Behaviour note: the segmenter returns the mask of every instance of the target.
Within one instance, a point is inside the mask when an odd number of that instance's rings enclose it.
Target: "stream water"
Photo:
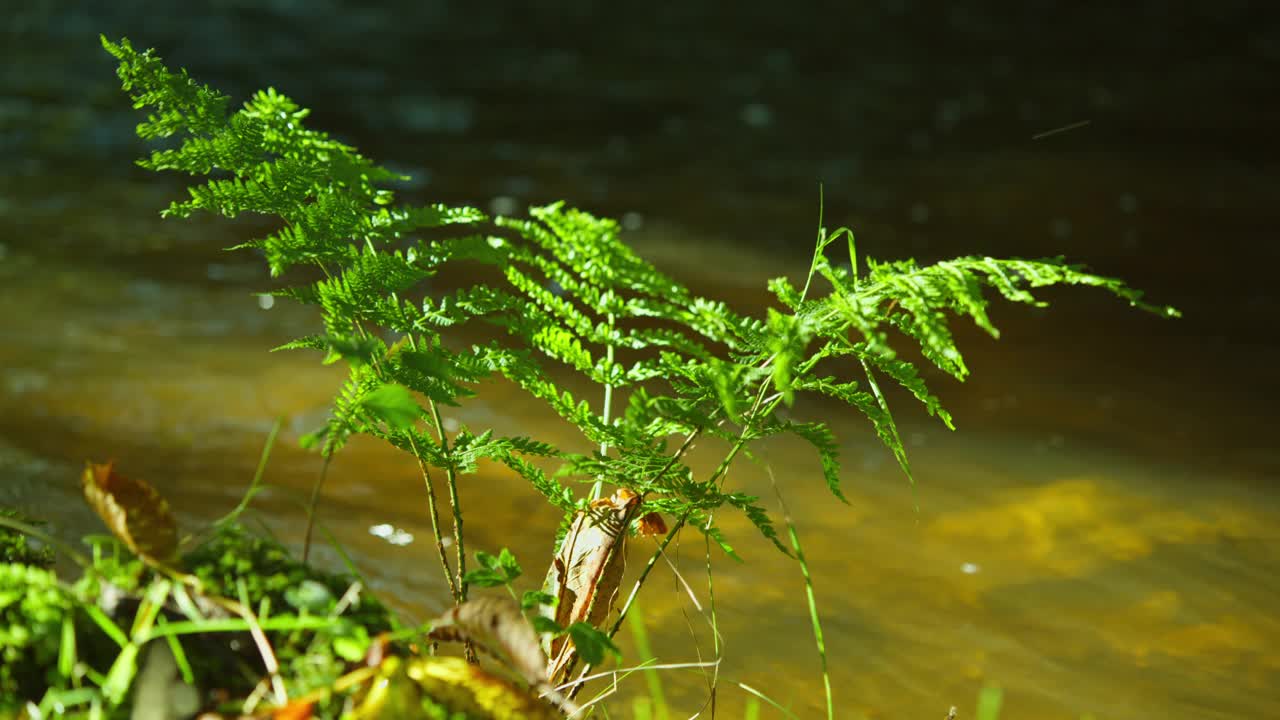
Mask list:
[[[314,18],[291,3],[209,3],[180,18],[139,2],[60,13],[35,2],[11,24],[0,119],[0,425],[0,501],[34,510],[69,537],[98,526],[76,495],[82,462],[114,458],[123,472],[157,484],[190,527],[219,516],[241,497],[275,417],[285,420],[254,514],[289,543],[301,539],[301,501],[318,473],[319,459],[296,448],[298,435],[319,425],[341,375],[309,354],[265,350],[316,328],[309,310],[257,297],[271,282],[253,257],[219,251],[261,228],[243,223],[161,223],[154,214],[181,191],[173,180],[131,171],[133,121],[92,33],[120,32],[236,92],[270,83],[320,108],[315,119],[419,176],[408,195],[502,207],[563,197],[624,219],[640,252],[702,292],[760,312],[768,276],[803,272],[816,214],[815,179],[826,178],[828,223],[856,226],[865,251],[877,257],[1068,253],[1184,309],[1182,322],[1149,317],[1083,289],[1050,293],[1051,310],[995,309],[1003,340],[959,332],[974,378],[964,384],[932,379],[960,429],[952,434],[894,395],[918,483],[909,485],[861,419],[840,407],[802,402],[795,412],[828,419],[841,439],[847,506],[828,494],[810,448],[785,441],[762,452],[790,509],[812,571],[840,718],[941,718],[952,703],[967,717],[982,686],[1002,686],[1007,718],[1260,718],[1280,716],[1280,457],[1273,421],[1276,293],[1262,270],[1275,256],[1277,163],[1249,151],[1247,139],[1280,119],[1275,99],[1249,104],[1280,58],[1280,38],[1230,8],[1181,22],[1136,11],[1101,40],[1096,62],[1071,67],[1025,37],[979,53],[982,39],[1011,38],[1021,22],[981,8],[930,23],[912,17],[913,2],[881,3],[869,12],[880,29],[849,26],[864,61],[832,56],[828,45],[794,45],[795,21],[761,34],[768,15],[736,17],[729,27],[757,34],[688,46],[701,15],[661,20],[662,40],[538,40],[550,20],[472,9],[453,34],[430,30],[444,6],[409,7],[420,37],[379,11],[342,7],[343,23]],[[718,518],[745,564],[712,553],[721,650],[716,715],[739,718],[748,684],[805,718],[822,716],[822,684],[799,567],[759,538],[741,517]],[[355,441],[331,468],[320,521],[365,570],[374,590],[421,620],[447,602],[431,544],[424,492],[412,463],[372,443]],[[516,478],[488,466],[461,484],[469,550],[511,547],[531,578],[541,578],[559,517]],[[640,597],[656,655],[673,664],[712,657],[712,635],[673,567],[709,609],[701,536],[687,533]],[[510,387],[495,383],[445,421],[574,443],[569,431]],[[705,706],[709,679],[689,669],[661,675],[681,718]],[[1178,35],[1194,22],[1228,32],[1243,55],[1191,62],[1211,33]],[[413,85],[427,62],[502,37],[500,49]],[[744,463],[731,472],[732,485],[777,502],[763,466]],[[885,27],[921,46],[945,36],[932,61],[903,59]],[[1121,48],[1143,47],[1178,73],[1176,83]],[[1031,134],[1091,117],[1092,125],[1033,142]],[[1180,91],[1206,100],[1156,121]],[[1086,32],[1095,19],[1062,9],[1060,20]],[[336,49],[322,72],[307,60],[328,42]],[[390,34],[382,45],[359,41],[363,27]],[[635,540],[630,578],[652,549]],[[405,532],[390,542],[370,530],[386,523]],[[565,31],[598,27],[579,11]],[[635,675],[619,687],[623,697],[644,691]],[[710,445],[694,453],[702,469],[715,460]],[[404,47],[419,48],[414,64],[395,60]],[[265,42],[286,21],[293,32]]]

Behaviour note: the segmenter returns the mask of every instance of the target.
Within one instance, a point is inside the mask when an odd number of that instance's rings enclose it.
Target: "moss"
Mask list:
[[[70,619],[73,605],[72,601],[58,584],[56,576],[49,570],[29,565],[14,563],[0,564],[0,708],[5,708],[5,703],[27,698],[38,698],[46,688],[58,685],[61,680],[57,668],[62,625]]]
[[[52,550],[46,547],[36,548],[32,547],[27,537],[16,531],[6,527],[0,526],[0,562],[21,564],[47,568],[52,566],[54,559]],[[44,524],[26,517],[15,509],[0,507],[0,517],[7,518],[34,525]]]
[[[204,592],[233,599],[246,598],[251,609],[268,608],[271,615],[289,614],[334,617],[334,622],[318,630],[277,631],[268,633],[291,695],[327,687],[345,671],[350,661],[359,661],[373,636],[393,629],[394,621],[385,607],[373,596],[363,592],[355,602],[339,610],[339,601],[357,579],[349,576],[325,572],[297,560],[278,542],[252,534],[239,525],[231,524],[220,527],[214,535],[185,556],[181,564],[201,581]],[[241,650],[234,654],[245,671],[236,676],[226,673],[229,637],[210,638],[222,642],[222,652],[196,659],[196,674],[218,679],[219,688],[233,692],[251,690],[261,674],[260,662],[250,643],[236,643]]]

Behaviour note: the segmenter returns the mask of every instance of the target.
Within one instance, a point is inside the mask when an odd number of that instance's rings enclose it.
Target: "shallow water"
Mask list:
[[[830,420],[842,441],[848,506],[828,494],[809,448],[777,441],[763,453],[794,516],[815,580],[840,718],[940,718],[953,703],[967,716],[984,684],[1004,687],[1006,718],[1259,718],[1280,715],[1279,451],[1274,438],[1275,291],[1259,270],[1276,250],[1252,245],[1274,233],[1275,165],[1246,152],[1243,137],[1273,117],[1226,92],[1131,148],[1149,117],[1133,109],[1175,93],[1139,69],[1098,75],[1077,86],[1059,65],[1023,64],[1026,38],[1005,50],[1020,62],[961,53],[932,94],[865,28],[867,62],[835,89],[803,49],[770,56],[719,84],[718,68],[736,63],[731,42],[687,77],[664,74],[683,46],[654,46],[650,65],[584,62],[581,47],[558,50],[506,78],[487,56],[449,85],[401,96],[392,89],[411,72],[333,29],[353,59],[319,74],[302,62],[318,31],[303,23],[298,38],[265,45],[258,60],[208,38],[251,42],[271,21],[252,18],[220,30],[226,7],[211,6],[188,38],[174,19],[147,29],[235,84],[275,83],[328,104],[328,117],[375,148],[427,134],[431,147],[408,143],[403,162],[428,179],[412,191],[467,202],[535,202],[563,195],[629,220],[640,251],[705,294],[725,296],[744,310],[760,309],[765,277],[803,272],[813,219],[811,177],[827,177],[829,218],[853,224],[875,256],[1068,253],[1135,281],[1188,313],[1176,324],[1145,316],[1083,290],[1051,293],[1052,311],[995,310],[1003,340],[960,332],[974,378],[962,385],[934,377],[935,389],[957,418],[956,434],[928,421],[909,398],[893,396],[918,481],[910,486],[861,420],[834,406],[803,402],[796,410]],[[281,302],[265,309],[255,294],[270,283],[252,258],[218,251],[261,229],[208,222],[160,223],[153,213],[179,192],[171,181],[128,172],[131,123],[88,31],[115,28],[137,34],[123,11],[15,39],[30,73],[5,68],[0,137],[7,148],[0,197],[0,500],[36,509],[68,536],[98,527],[74,493],[82,462],[114,458],[123,472],[154,482],[193,528],[231,508],[244,490],[275,417],[285,421],[255,513],[287,542],[301,539],[300,507],[320,464],[295,446],[299,435],[319,424],[341,375],[306,353],[266,354],[266,349],[315,329],[310,312]],[[719,518],[745,565],[713,553],[716,610],[724,647],[716,714],[740,717],[746,682],[805,717],[821,717],[822,689],[799,569],[733,514]],[[447,594],[430,548],[423,487],[411,462],[358,440],[332,466],[320,519],[365,570],[375,590],[418,619],[441,610]],[[514,477],[488,467],[462,484],[469,549],[513,548],[531,578],[541,578],[558,517]],[[713,652],[708,626],[664,562],[641,599],[662,662],[692,662]],[[446,420],[574,443],[566,428],[500,383]],[[1054,93],[1082,92],[1100,127],[1093,141],[1065,134],[1063,146],[1011,141],[1079,109]],[[1260,75],[1222,62],[1181,78],[1190,88],[1261,86]],[[682,717],[702,708],[709,692],[698,670],[663,675]],[[687,534],[671,559],[707,608],[701,537]],[[744,463],[730,477],[735,486],[772,499],[765,471]],[[514,92],[568,82],[564,108]],[[414,535],[414,542],[395,546],[368,532],[384,522]],[[855,136],[837,135],[840,107],[857,120]],[[644,539],[631,546],[632,576],[650,552]],[[581,118],[570,109],[582,98],[598,103],[597,116]],[[354,87],[367,93],[347,107],[332,99]],[[1028,97],[1018,88],[1025,78],[1049,78]],[[469,31],[488,39],[507,17]],[[694,458],[706,470],[716,448],[702,447]],[[509,118],[544,113],[527,131]],[[384,117],[369,109],[382,100],[398,109]],[[1197,147],[1179,127],[1211,136]],[[634,675],[619,692],[643,691]]]

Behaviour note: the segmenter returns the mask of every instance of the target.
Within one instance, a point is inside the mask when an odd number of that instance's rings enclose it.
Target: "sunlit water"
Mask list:
[[[960,332],[974,376],[965,385],[930,377],[960,430],[931,423],[910,397],[892,396],[918,481],[911,487],[862,421],[840,406],[800,402],[797,414],[829,420],[842,441],[846,506],[826,492],[813,451],[795,442],[770,443],[761,453],[792,513],[814,577],[839,718],[941,718],[954,703],[967,718],[982,686],[1004,687],[1006,718],[1191,719],[1280,717],[1280,456],[1275,439],[1274,281],[1261,272],[1272,255],[1278,181],[1248,133],[1271,130],[1265,64],[1280,45],[1263,23],[1227,23],[1231,2],[1197,22],[1206,29],[1247,27],[1255,63],[1167,64],[1159,51],[1184,37],[1159,3],[1112,38],[1073,31],[1112,52],[1085,69],[1001,12],[951,10],[943,20],[906,2],[870,4],[829,43],[769,16],[767,38],[704,43],[701,28],[727,20],[717,7],[665,41],[642,39],[597,62],[593,45],[528,49],[502,40],[546,19],[485,9],[426,42],[412,28],[446,27],[436,4],[409,4],[395,11],[343,9],[337,23],[298,3],[276,2],[259,17],[219,3],[139,24],[142,0],[68,14],[35,2],[10,24],[0,118],[0,498],[47,517],[65,538],[100,529],[75,491],[83,461],[115,459],[121,471],[157,484],[192,529],[222,514],[241,498],[275,418],[284,425],[252,517],[295,545],[319,460],[296,448],[299,435],[320,425],[341,373],[309,354],[265,351],[317,327],[309,311],[280,301],[267,310],[255,294],[271,284],[253,258],[217,252],[259,230],[204,222],[160,224],[153,214],[179,193],[171,182],[127,173],[133,128],[93,34],[126,32],[250,88],[270,83],[322,107],[316,118],[407,164],[419,195],[501,207],[562,197],[623,218],[641,252],[700,291],[759,312],[765,277],[802,272],[816,214],[813,185],[826,179],[828,221],[855,225],[865,252],[884,257],[972,253],[1047,255],[1060,252],[1151,284],[1156,300],[1180,303],[1188,316],[1174,325],[1083,290],[1051,294],[1052,312],[993,310],[1004,340]],[[822,684],[799,567],[729,512],[716,518],[746,563],[712,552],[722,656],[716,688],[716,716],[740,718],[748,684],[805,718],[822,716]],[[374,590],[412,617],[425,620],[447,603],[414,465],[370,442],[355,441],[332,466],[319,520],[365,572]],[[531,585],[543,575],[559,517],[515,477],[486,466],[461,484],[469,550],[514,549]],[[690,590],[662,562],[640,598],[657,656],[669,664],[712,659],[709,607],[702,537],[688,531],[670,555]],[[507,385],[493,384],[445,420],[576,444],[568,429]],[[661,675],[680,718],[708,708],[708,677],[690,669]],[[773,487],[762,465],[739,464],[729,479],[781,516]],[[437,48],[452,61],[431,86],[405,48]],[[1041,142],[1031,134],[1085,117],[1094,125]],[[651,553],[651,540],[632,543],[630,579]],[[704,473],[717,459],[709,442],[693,458]],[[334,49],[333,68],[315,69],[317,48]],[[634,675],[618,687],[624,698],[645,691]],[[832,67],[835,48],[849,48],[858,61]],[[397,528],[396,545],[369,531],[380,524]],[[368,42],[373,28],[401,41]],[[319,558],[340,566],[326,543]]]

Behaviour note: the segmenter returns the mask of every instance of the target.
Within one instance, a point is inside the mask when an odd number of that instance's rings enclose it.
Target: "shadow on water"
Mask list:
[[[322,420],[339,375],[307,355],[264,351],[314,328],[308,311],[256,297],[270,282],[255,260],[218,251],[259,229],[208,222],[161,224],[153,215],[179,191],[173,181],[130,172],[133,123],[93,33],[122,32],[238,93],[273,82],[376,155],[398,158],[422,180],[408,194],[450,201],[519,205],[562,197],[623,218],[641,252],[703,292],[758,310],[765,277],[802,272],[814,221],[814,180],[825,177],[831,221],[855,226],[865,250],[876,257],[1070,253],[1184,308],[1186,320],[1167,324],[1083,291],[1052,293],[1053,311],[995,309],[1001,342],[961,331],[974,379],[961,386],[932,377],[961,430],[926,424],[906,397],[894,397],[920,484],[910,488],[862,422],[818,403],[797,410],[830,418],[842,441],[847,507],[827,494],[811,451],[782,441],[764,451],[795,514],[815,575],[841,717],[930,717],[970,700],[984,683],[1002,684],[1011,718],[1264,718],[1280,712],[1280,625],[1276,621],[1280,465],[1270,415],[1277,352],[1265,324],[1278,307],[1263,270],[1276,251],[1259,243],[1275,226],[1276,164],[1246,150],[1250,134],[1278,119],[1274,99],[1245,104],[1280,58],[1279,39],[1230,4],[1197,19],[1118,11],[1092,62],[1053,54],[1065,40],[1026,36],[1032,20],[958,2],[939,18],[907,2],[881,3],[840,28],[849,43],[799,43],[805,23],[689,7],[658,23],[666,34],[585,37],[602,22],[566,4],[566,33],[538,40],[548,17],[426,3],[387,12],[331,3],[343,16],[303,13],[294,3],[210,3],[173,18],[140,1],[53,15],[52,4],[32,3],[12,25],[0,112],[0,403],[0,500],[35,507],[71,536],[94,526],[73,493],[81,461],[108,457],[159,486],[192,524],[212,518],[237,501],[275,416],[287,421],[257,512],[285,540],[300,538],[300,503],[319,466],[295,441]],[[723,526],[748,563],[715,557],[717,603],[727,653],[722,675],[764,689],[803,717],[818,716],[821,692],[798,568],[729,515]],[[419,618],[439,611],[447,596],[427,551],[423,489],[410,463],[359,441],[334,463],[321,520],[368,570],[373,587]],[[536,578],[559,518],[515,479],[489,467],[462,487],[474,550],[511,546]],[[684,662],[710,650],[710,637],[670,571],[660,569],[644,601],[661,659]],[[572,442],[566,429],[498,383],[447,420]],[[1208,39],[1177,34],[1195,23],[1239,35],[1234,56],[1193,64]],[[706,693],[701,675],[671,675],[678,707],[696,710]],[[671,559],[700,588],[702,541],[688,535]],[[773,497],[764,472],[746,463],[731,478],[747,492]],[[1087,33],[1098,17],[1040,2],[1064,27]],[[479,43],[492,48],[435,76],[421,69]],[[396,546],[368,532],[384,522],[414,535],[416,541]],[[1091,125],[1033,143],[1030,135],[1085,115]],[[728,27],[716,43],[691,43],[717,17]],[[720,707],[733,717],[742,697],[725,684]],[[334,53],[315,68],[315,47]],[[1204,100],[1182,103],[1179,86]],[[1155,71],[1167,61],[1179,81]]]

